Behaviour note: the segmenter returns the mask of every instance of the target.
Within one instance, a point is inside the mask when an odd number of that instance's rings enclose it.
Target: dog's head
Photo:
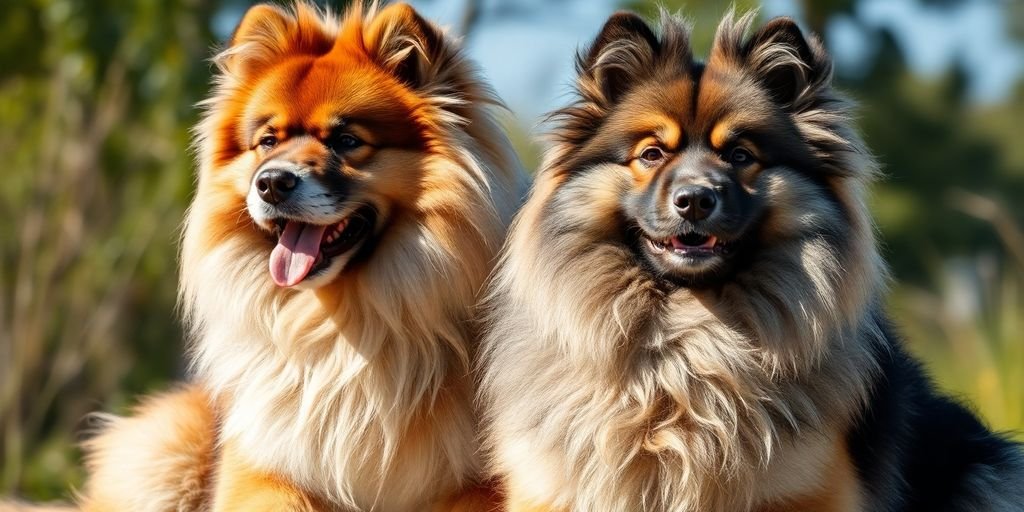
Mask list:
[[[186,264],[199,255],[210,254],[227,241],[246,247],[245,255],[261,258],[262,276],[268,275],[277,286],[318,289],[338,281],[341,275],[361,272],[374,259],[406,260],[406,268],[444,266],[436,263],[407,261],[418,256],[427,259],[438,256],[420,252],[445,253],[441,246],[455,243],[455,235],[472,237],[475,228],[487,239],[499,237],[503,222],[493,207],[482,160],[507,162],[500,134],[482,142],[466,135],[466,130],[494,130],[483,110],[492,101],[443,32],[402,3],[364,13],[358,7],[340,20],[300,1],[289,9],[266,4],[248,10],[225,50],[215,59],[221,71],[213,97],[205,102],[208,114],[197,130],[201,167],[199,189],[191,211],[185,243]],[[466,247],[479,247],[470,240]]]
[[[691,54],[686,26],[667,16],[658,34],[636,15],[623,13],[611,17],[589,50],[580,56],[579,102],[555,114],[553,177],[588,198],[587,213],[607,226],[615,239],[628,243],[641,263],[663,279],[687,287],[714,287],[728,281],[755,259],[758,249],[777,247],[804,238],[826,237],[836,241],[850,231],[850,210],[859,215],[859,196],[849,189],[871,172],[857,140],[847,127],[844,103],[831,90],[832,63],[816,38],[806,37],[792,20],[779,17],[749,34],[750,16],[737,20],[728,16],[719,29],[707,62],[696,61]]]

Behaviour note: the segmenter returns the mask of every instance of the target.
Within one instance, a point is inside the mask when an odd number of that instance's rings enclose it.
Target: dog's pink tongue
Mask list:
[[[315,263],[319,248],[326,226],[319,226],[293,221],[288,221],[280,237],[277,246],[273,249],[269,262],[271,277],[277,285],[285,287],[293,286],[304,279]]]

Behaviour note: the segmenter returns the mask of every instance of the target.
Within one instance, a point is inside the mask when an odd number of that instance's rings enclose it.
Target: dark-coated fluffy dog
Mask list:
[[[851,126],[848,104],[831,89],[831,62],[817,39],[804,36],[793,20],[775,19],[752,31],[752,15],[724,18],[706,63],[692,58],[685,23],[666,15],[657,31],[633,14],[616,14],[579,60],[578,101],[554,114],[553,145],[527,204],[516,221],[487,304],[490,322],[485,344],[483,392],[494,471],[505,481],[510,511],[858,511],[1024,510],[1024,466],[1018,446],[989,431],[966,408],[936,393],[928,377],[907,353],[882,310],[886,281],[864,195],[876,167]]]

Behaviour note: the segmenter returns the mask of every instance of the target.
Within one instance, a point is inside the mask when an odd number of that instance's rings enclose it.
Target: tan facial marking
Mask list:
[[[709,140],[713,148],[722,149],[729,143],[734,136],[734,134],[731,123],[727,121],[719,121],[712,129],[710,133]]]

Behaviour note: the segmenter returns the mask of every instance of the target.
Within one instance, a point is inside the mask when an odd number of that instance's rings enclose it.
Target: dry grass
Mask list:
[[[897,287],[892,300],[898,322],[910,340],[911,347],[924,360],[942,387],[970,403],[995,429],[1010,432],[1019,439],[1024,440],[1024,325],[1024,236],[1004,206],[989,198],[964,191],[955,191],[953,203],[966,213],[986,222],[997,232],[1005,247],[1005,253],[981,255],[971,259],[951,259],[933,264],[934,286],[928,289],[904,285]]]

